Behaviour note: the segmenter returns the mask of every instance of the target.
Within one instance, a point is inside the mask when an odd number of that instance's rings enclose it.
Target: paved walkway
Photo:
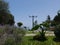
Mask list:
[[[46,31],[45,36],[55,36],[53,31]],[[32,34],[25,34],[25,36],[34,36],[38,34],[30,33]]]
[[[36,34],[27,34],[24,36],[34,36],[38,34]],[[45,34],[45,36],[56,36],[53,34]]]
[[[24,36],[35,36],[37,34],[27,34]]]

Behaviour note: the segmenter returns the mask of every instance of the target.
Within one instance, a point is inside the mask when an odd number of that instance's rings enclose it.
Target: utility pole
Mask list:
[[[35,27],[37,24],[37,20],[35,20],[34,25]]]
[[[34,18],[37,18],[37,16],[30,16],[28,17],[32,18],[32,29],[34,26]]]

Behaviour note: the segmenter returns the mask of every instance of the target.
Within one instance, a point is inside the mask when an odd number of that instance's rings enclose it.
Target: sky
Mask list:
[[[18,23],[16,22],[22,22],[24,27],[25,26],[32,28],[30,27],[32,27],[32,18],[28,17],[33,15],[36,16],[38,17],[33,20],[37,20],[38,24],[39,24],[46,20],[48,15],[50,15],[51,19],[52,20],[55,16],[56,14],[57,16],[57,11],[60,10],[60,0],[6,0],[9,4],[9,8],[11,12],[14,16],[15,20],[16,23],[14,24]]]

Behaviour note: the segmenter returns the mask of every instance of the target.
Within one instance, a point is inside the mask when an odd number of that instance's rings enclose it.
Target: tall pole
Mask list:
[[[34,26],[34,18],[37,18],[37,16],[28,16],[32,18],[32,29]]]

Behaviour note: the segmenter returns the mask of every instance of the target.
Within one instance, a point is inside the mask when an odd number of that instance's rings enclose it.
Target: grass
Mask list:
[[[46,38],[48,39],[48,40],[41,42],[42,41],[32,40],[34,38],[31,36],[27,36],[23,37],[23,39],[21,45],[60,45],[60,42],[57,42],[53,41],[53,38],[55,38],[51,36]]]

